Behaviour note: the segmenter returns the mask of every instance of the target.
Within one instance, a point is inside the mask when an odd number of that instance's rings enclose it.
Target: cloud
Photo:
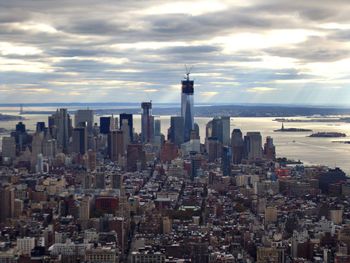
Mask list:
[[[349,83],[350,19],[348,15],[350,8],[347,0],[320,1],[297,1],[278,0],[218,1],[195,0],[190,2],[154,0],[144,1],[121,1],[102,0],[97,3],[93,0],[51,1],[0,0],[0,67],[1,91],[7,96],[0,96],[0,102],[69,101],[131,101],[138,102],[149,97],[156,102],[179,102],[185,64],[194,66],[191,75],[195,82],[195,102],[211,102],[244,103],[253,100],[257,102],[316,103],[324,103],[327,98],[320,95],[326,94],[340,103],[347,101],[350,94],[346,91]],[[336,90],[337,94],[328,90]]]
[[[247,89],[248,92],[257,93],[263,93],[272,92],[277,90],[276,88],[266,87],[255,87]]]

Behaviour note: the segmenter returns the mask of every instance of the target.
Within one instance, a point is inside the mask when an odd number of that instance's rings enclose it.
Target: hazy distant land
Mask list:
[[[324,116],[337,115],[350,115],[350,108],[321,107],[282,105],[248,104],[242,105],[215,105],[199,104],[194,110],[195,116],[200,117],[228,116],[235,117],[285,117],[308,116],[319,116],[319,118],[312,118],[303,120],[279,118],[275,121],[286,122],[327,122],[345,122],[350,121],[350,118],[327,118]],[[47,103],[43,104],[23,104],[23,114],[51,114],[54,110],[48,108],[68,108],[73,114],[76,109],[89,108],[94,110],[97,115],[119,114],[125,112],[127,113],[140,114],[140,105],[137,103]],[[153,115],[180,115],[180,108],[175,104],[171,104],[153,103]],[[9,104],[0,104],[0,107],[11,107],[15,110],[19,109],[19,105]]]

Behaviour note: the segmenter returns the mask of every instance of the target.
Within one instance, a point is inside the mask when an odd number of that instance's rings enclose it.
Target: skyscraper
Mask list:
[[[232,154],[231,149],[229,146],[225,146],[223,147],[222,148],[221,165],[222,171],[224,176],[230,176],[231,174],[231,166]]]
[[[100,133],[103,134],[108,134],[112,129],[112,117],[100,117]]]
[[[58,109],[54,117],[55,126],[56,125],[57,127],[57,139],[58,145],[62,150],[65,154],[66,153],[68,149],[68,145],[70,136],[69,132],[70,132],[71,121],[67,109],[59,109],[59,112]]]
[[[108,152],[110,159],[117,162],[119,157],[124,155],[125,151],[124,138],[124,134],[122,130],[119,130],[115,131],[111,131],[108,135]]]
[[[141,130],[142,142],[145,143],[153,142],[154,138],[154,118],[152,115],[152,103],[150,102],[142,102],[141,107],[142,107],[141,126]]]
[[[45,122],[37,122],[36,127],[36,132],[41,133],[39,132],[44,132],[46,128],[45,126]]]
[[[271,160],[275,160],[276,156],[276,152],[272,137],[268,136],[267,138],[266,136],[266,141],[264,145],[264,155],[266,159]]]
[[[241,130],[239,129],[234,129],[232,132],[231,140],[232,154],[232,160],[234,164],[239,164],[242,162],[244,151],[244,143]]]
[[[83,110],[77,110],[75,116],[75,127],[79,127],[82,126],[81,123],[86,123],[87,130],[89,134],[92,132],[93,125],[94,121],[94,114],[93,110],[85,109]]]
[[[182,87],[181,108],[181,116],[183,117],[184,121],[184,141],[186,142],[190,140],[191,131],[194,129],[194,102],[193,98],[194,90],[194,81],[189,79],[189,73],[187,73],[187,76],[185,80],[182,80]]]
[[[206,136],[207,138],[212,137],[217,138],[219,142],[220,142],[224,145],[230,145],[230,117],[226,117],[225,116],[221,117],[216,117],[211,120],[206,126]]]
[[[222,124],[222,141],[223,145],[227,145],[226,146],[230,145],[230,117],[226,116],[222,116],[221,118]]]
[[[245,148],[246,154],[248,159],[251,160],[261,159],[262,157],[262,138],[260,132],[248,132],[244,139]]]
[[[183,117],[179,116],[171,116],[170,124],[171,124],[170,128],[169,132],[170,131],[169,137],[170,141],[178,146],[180,146],[184,141],[184,121]]]
[[[144,169],[146,164],[145,161],[145,152],[143,149],[143,145],[141,144],[129,144],[127,148],[127,171],[132,172],[136,171],[139,169]]]
[[[2,140],[2,157],[11,158],[15,158],[16,156],[16,142],[14,137],[3,137]]]
[[[14,201],[15,197],[14,188],[8,185],[1,185],[0,183],[0,212],[1,210],[0,217],[0,221],[1,223],[6,221],[6,219],[12,218],[14,214]]]
[[[121,114],[120,115],[119,121],[121,130],[122,128],[122,127],[124,120],[128,120],[127,121],[129,128],[129,135],[131,143],[133,140],[133,115],[131,114],[123,113]]]
[[[82,154],[83,155],[87,152],[88,144],[87,146],[88,141],[87,132],[87,127],[79,127],[73,129],[73,134],[72,138],[73,146],[72,148],[73,152]]]

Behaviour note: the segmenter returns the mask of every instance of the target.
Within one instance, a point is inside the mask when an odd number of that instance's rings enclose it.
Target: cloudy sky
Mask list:
[[[315,1],[295,0],[200,1],[128,0],[0,0],[0,103],[37,102],[137,102],[151,99],[156,102],[178,102],[180,98],[180,82],[185,73],[184,64],[193,65],[192,76],[195,80],[195,101],[205,103],[275,103],[331,105],[350,105],[350,2],[346,0],[319,0]]]

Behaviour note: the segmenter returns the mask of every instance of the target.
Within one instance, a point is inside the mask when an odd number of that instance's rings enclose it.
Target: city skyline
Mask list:
[[[134,102],[151,100],[158,103],[177,103],[182,88],[179,79],[185,75],[185,64],[194,66],[191,76],[196,81],[195,103],[256,103],[322,105],[349,105],[348,75],[349,49],[347,41],[350,24],[347,14],[350,6],[346,1],[318,1],[317,4],[300,1],[247,1],[243,4],[238,1],[194,1],[190,3],[163,1],[132,2],[124,1],[113,2],[105,0],[96,5],[91,1],[80,1],[55,3],[50,1],[0,1],[0,93],[0,103],[71,102]],[[79,13],[89,14],[82,18]]]

